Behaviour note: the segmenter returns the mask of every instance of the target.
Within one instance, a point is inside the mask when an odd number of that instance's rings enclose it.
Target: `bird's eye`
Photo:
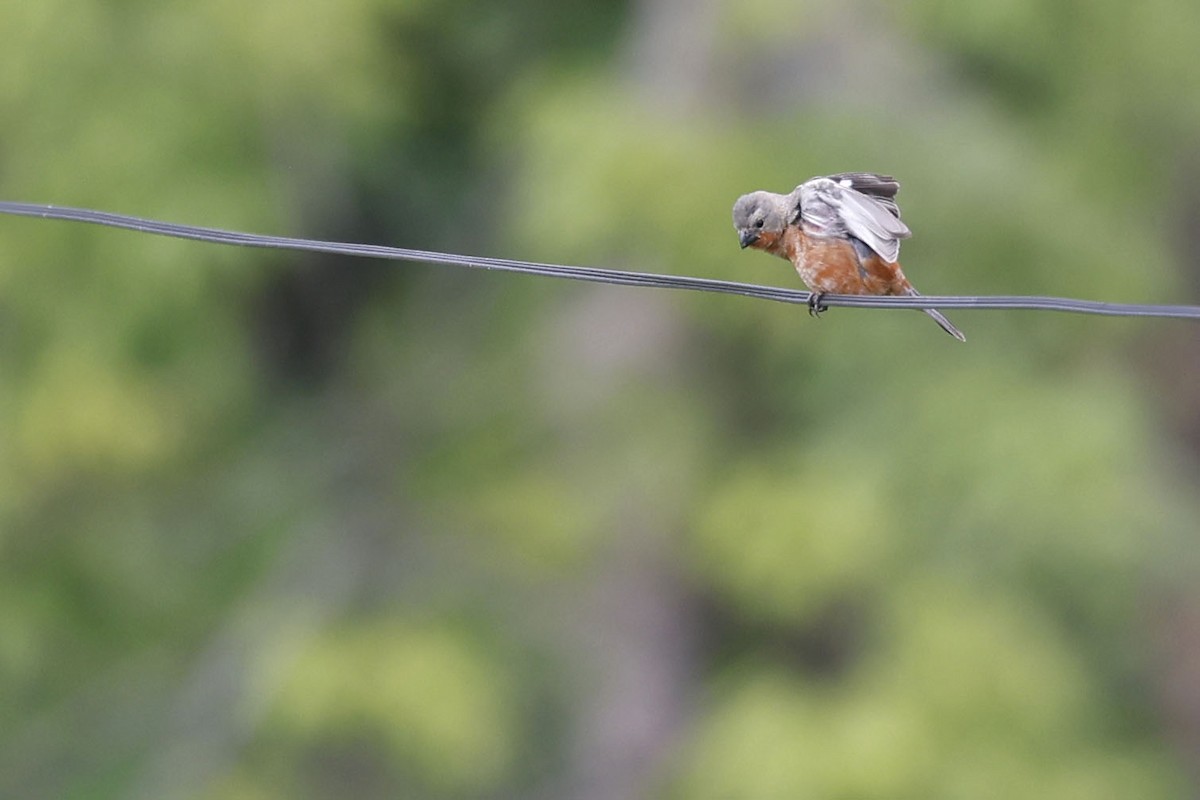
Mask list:
[[[764,220],[760,219],[755,222],[755,227],[761,229],[764,225]]]

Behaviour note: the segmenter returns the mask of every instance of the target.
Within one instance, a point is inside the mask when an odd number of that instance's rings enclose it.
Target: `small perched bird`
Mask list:
[[[900,184],[890,176],[867,173],[844,173],[807,180],[785,196],[761,190],[739,197],[733,208],[733,219],[742,248],[753,247],[789,260],[813,295],[808,306],[814,315],[824,310],[819,300],[825,293],[919,296],[898,263],[900,240],[912,235],[901,219],[895,199]],[[962,342],[966,337],[936,309],[924,309],[944,330]]]

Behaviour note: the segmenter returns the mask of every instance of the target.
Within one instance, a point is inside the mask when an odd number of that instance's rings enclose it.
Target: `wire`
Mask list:
[[[171,237],[247,247],[283,249],[466,267],[480,269],[530,274],[607,284],[722,293],[795,304],[808,304],[812,294],[807,291],[720,280],[461,255],[393,247],[252,234],[205,227],[184,225],[94,210],[48,205],[0,201],[0,214],[79,222]],[[825,294],[821,298],[821,305],[864,308],[1042,310],[1114,316],[1200,319],[1200,306],[1125,304],[1041,296],[940,296],[926,295],[911,297]]]

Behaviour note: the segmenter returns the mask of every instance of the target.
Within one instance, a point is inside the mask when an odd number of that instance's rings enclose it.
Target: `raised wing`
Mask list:
[[[827,176],[833,181],[867,195],[884,205],[898,219],[901,215],[895,199],[901,186],[893,176],[871,173],[849,172]]]
[[[876,176],[863,173],[849,173],[843,175],[815,178],[800,185],[795,190],[798,218],[808,234],[819,236],[837,236],[850,235],[860,240],[887,262],[898,261],[900,240],[911,236],[911,232],[900,219],[894,200],[880,194],[868,194],[854,188],[855,179],[866,176],[875,182],[863,187],[881,193],[890,191],[893,197],[899,185],[884,176]]]

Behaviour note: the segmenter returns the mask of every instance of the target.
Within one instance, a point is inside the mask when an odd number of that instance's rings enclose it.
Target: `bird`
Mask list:
[[[741,248],[754,248],[789,260],[810,292],[809,311],[814,317],[826,309],[820,302],[825,293],[906,296],[920,296],[898,264],[900,242],[912,234],[901,218],[895,198],[901,185],[892,176],[858,171],[815,177],[801,183],[788,195],[759,190],[741,196],[733,206],[733,220]],[[954,338],[965,342],[965,335],[936,309],[921,309]]]

